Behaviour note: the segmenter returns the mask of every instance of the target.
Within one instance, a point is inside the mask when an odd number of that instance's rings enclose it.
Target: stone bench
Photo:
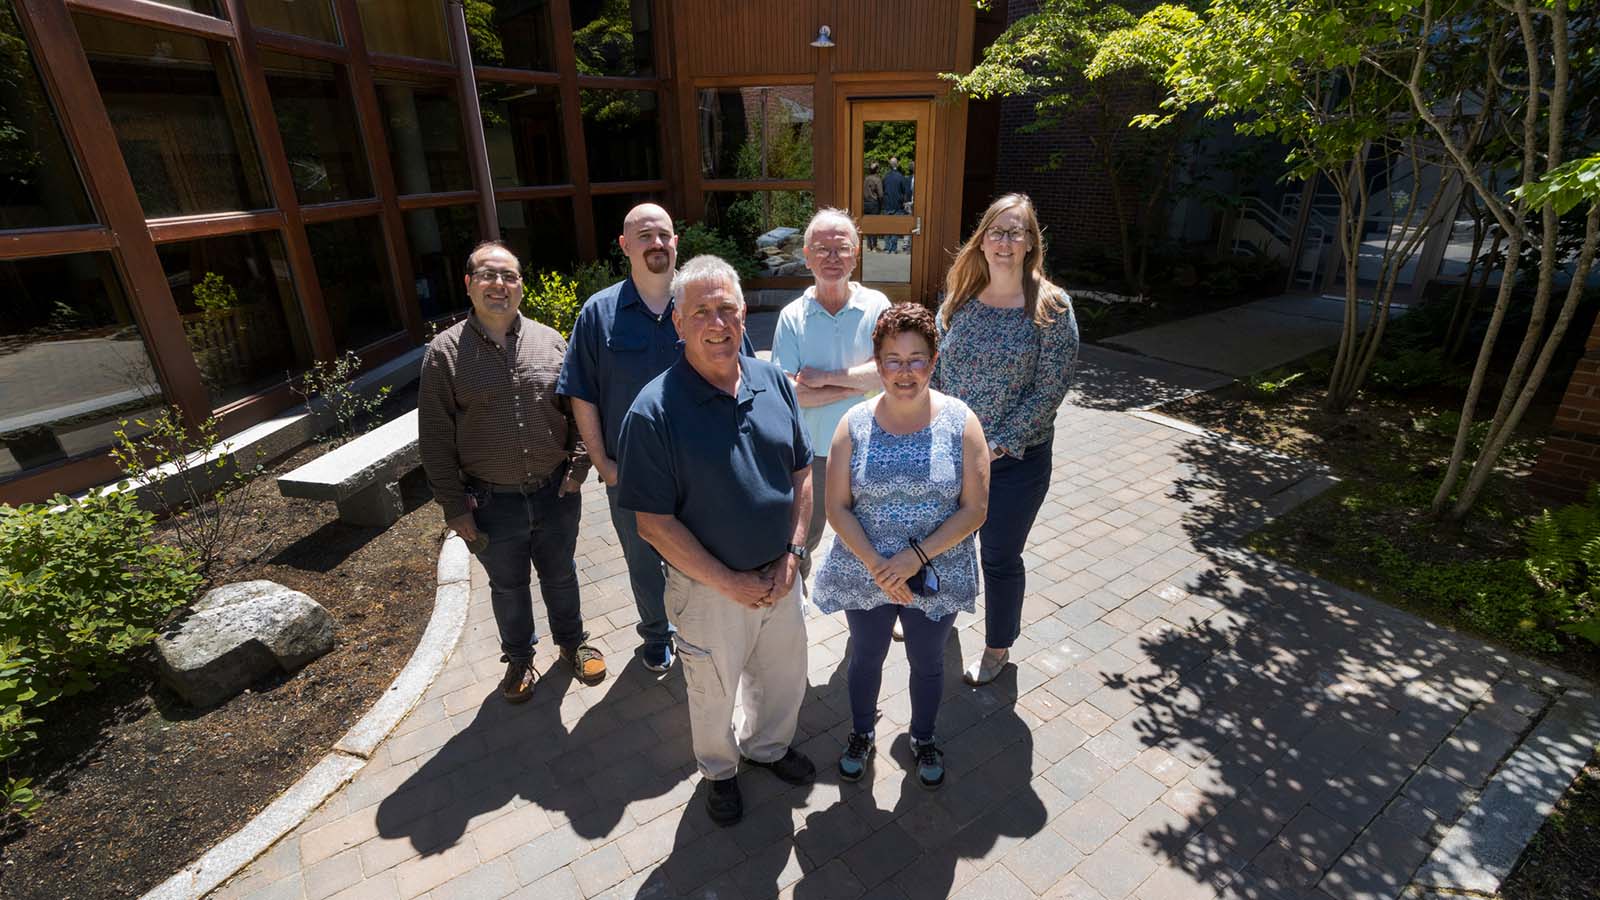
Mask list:
[[[360,526],[387,527],[401,516],[403,509],[398,479],[420,465],[417,412],[414,410],[278,478],[278,487],[282,496],[336,502],[340,521]]]

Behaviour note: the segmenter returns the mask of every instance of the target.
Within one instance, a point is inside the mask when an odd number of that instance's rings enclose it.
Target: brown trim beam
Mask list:
[[[262,49],[344,65],[348,64],[350,56],[348,49],[340,45],[301,36],[268,30],[252,29],[257,46]]]
[[[453,54],[456,58],[459,72],[457,82],[460,113],[467,140],[469,164],[478,197],[479,239],[497,240],[500,235],[485,135],[483,131],[479,98],[462,0],[449,0],[446,7],[447,27]]]
[[[452,62],[382,54],[370,54],[367,58],[371,68],[394,72],[427,74],[453,78],[458,75],[456,65]]]
[[[282,210],[270,210],[201,215],[149,220],[147,226],[151,240],[158,244],[170,242],[256,232],[284,227],[287,220]]]
[[[559,85],[561,81],[560,73],[499,67],[475,66],[477,80],[500,83],[534,85]]]
[[[346,219],[381,215],[384,210],[384,203],[376,198],[339,201],[301,207],[302,220],[307,224],[315,224]]]
[[[482,196],[477,190],[445,192],[402,196],[398,200],[399,209],[405,211],[480,203]]]
[[[703,192],[742,192],[779,190],[816,191],[817,180],[774,180],[702,179],[699,186]]]
[[[64,227],[0,233],[0,260],[14,260],[79,253],[111,250],[117,246],[116,236],[110,229],[100,226],[68,226]]]
[[[149,0],[66,0],[65,7],[75,12],[84,12],[137,24],[157,26],[205,38],[228,40],[234,37],[235,31],[233,24],[226,20]]]
[[[573,199],[574,227],[576,233],[576,246],[580,259],[594,259],[597,253],[589,174],[573,43],[570,4],[565,2],[553,2],[548,5],[550,11],[557,70],[560,77],[562,128],[565,141],[569,172],[574,189]]]
[[[569,198],[575,195],[574,185],[569,184],[543,186],[524,186],[504,188],[496,188],[495,193],[497,200],[508,201],[519,201],[549,199]]]
[[[600,89],[656,91],[660,86],[660,79],[653,77],[580,75],[576,76],[577,86],[581,89]]]
[[[790,86],[812,84],[817,81],[817,75],[810,73],[796,73],[790,74],[732,75],[694,77],[691,81],[693,89]],[[820,53],[829,51],[819,50]]]
[[[661,193],[669,189],[670,185],[668,181],[664,179],[594,183],[590,185],[590,193],[595,196],[634,193]]]

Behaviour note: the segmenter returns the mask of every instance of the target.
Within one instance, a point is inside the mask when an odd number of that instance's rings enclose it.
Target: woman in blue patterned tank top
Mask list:
[[[885,393],[852,408],[839,423],[831,445],[826,494],[827,516],[837,536],[818,570],[811,599],[822,612],[844,611],[851,635],[848,681],[853,728],[839,762],[840,777],[851,782],[860,779],[875,748],[875,721],[883,667],[896,620],[902,625],[910,668],[911,738],[919,779],[925,787],[936,788],[944,781],[943,756],[933,736],[942,690],[944,649],[958,611],[974,612],[979,577],[973,535],[986,518],[990,456],[979,420],[962,401],[930,390],[937,336],[932,314],[918,305],[897,305],[882,313],[873,334],[874,354]]]

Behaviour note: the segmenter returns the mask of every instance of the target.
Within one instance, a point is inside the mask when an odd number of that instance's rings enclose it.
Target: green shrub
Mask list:
[[[1431,387],[1465,388],[1466,378],[1459,368],[1448,361],[1440,348],[1426,349],[1406,349],[1380,355],[1373,363],[1369,376],[1373,384],[1391,391],[1402,392]]]
[[[37,693],[23,681],[31,660],[20,655],[20,640],[14,637],[0,642],[0,763],[16,754],[24,744],[36,738],[38,734],[31,728],[41,721],[28,713]],[[0,784],[0,828],[12,817],[28,818],[41,803],[32,790],[30,778],[11,778],[8,770]]]
[[[676,224],[679,239],[677,256],[682,263],[696,256],[708,254],[718,256],[733,266],[742,280],[756,277],[760,272],[754,261],[747,256],[733,239],[726,236],[716,229],[704,223],[687,224],[680,222]]]
[[[17,641],[6,654],[30,661],[8,678],[19,678],[17,689],[36,706],[92,688],[102,676],[123,670],[123,656],[154,639],[157,628],[190,599],[203,580],[192,560],[182,551],[153,539],[154,515],[138,508],[129,492],[94,493],[79,501],[59,495],[50,503],[0,507],[0,642]]]
[[[1583,503],[1572,504],[1555,511],[1545,510],[1528,522],[1525,535],[1527,550],[1526,571],[1540,590],[1540,603],[1536,611],[1541,626],[1576,635],[1600,645],[1600,485],[1595,485]]]
[[[1249,376],[1241,381],[1250,396],[1257,401],[1269,401],[1285,399],[1295,383],[1304,377],[1306,373],[1302,371],[1286,374],[1280,368],[1260,374]]]
[[[558,272],[540,272],[537,278],[525,280],[521,310],[525,315],[558,331],[564,338],[569,336],[584,298],[579,296],[577,281]]]
[[[579,263],[573,272],[573,279],[576,283],[575,293],[580,305],[593,295],[622,279],[622,275],[611,264],[609,260],[598,259]]]
[[[375,421],[376,414],[392,390],[387,384],[370,396],[356,388],[355,379],[363,364],[354,351],[347,351],[335,360],[319,360],[299,378],[290,380],[291,390],[305,401],[307,412],[313,412],[313,400],[321,398],[333,420],[333,427],[319,436],[319,440],[329,439],[336,445],[345,443],[368,430]]]

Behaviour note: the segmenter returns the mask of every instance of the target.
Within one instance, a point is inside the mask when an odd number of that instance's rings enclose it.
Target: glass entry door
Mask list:
[[[929,247],[922,238],[928,186],[931,182],[931,100],[858,100],[851,103],[850,210],[859,216],[863,240],[857,274],[858,281],[883,291],[893,301],[920,300]]]

